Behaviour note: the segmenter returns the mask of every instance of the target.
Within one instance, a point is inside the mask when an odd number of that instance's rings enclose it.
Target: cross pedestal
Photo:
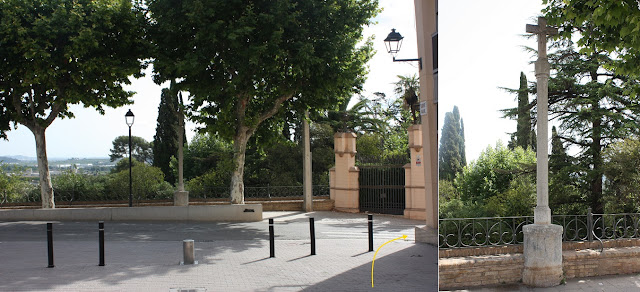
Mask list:
[[[536,178],[537,190],[537,205],[534,211],[534,224],[523,226],[524,240],[524,260],[523,283],[530,286],[539,287],[549,287],[559,285],[563,277],[562,262],[562,226],[551,224],[551,211],[548,205],[548,81],[550,69],[546,51],[546,39],[547,35],[557,34],[557,29],[546,26],[546,20],[539,16],[537,25],[526,25],[526,32],[537,34],[538,40],[538,59],[535,65],[535,70],[537,82],[537,104],[538,108],[537,115],[537,174]]]

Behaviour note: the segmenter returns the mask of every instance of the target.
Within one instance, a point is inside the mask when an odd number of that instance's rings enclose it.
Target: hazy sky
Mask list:
[[[440,0],[439,7],[439,125],[441,127],[445,111],[451,111],[455,104],[459,107],[465,125],[467,160],[475,159],[483,149],[500,139],[506,143],[509,138],[506,132],[515,132],[515,122],[501,119],[499,109],[516,106],[515,96],[502,91],[498,87],[516,88],[519,83],[519,75],[522,70],[533,81],[533,65],[529,63],[534,57],[520,49],[522,45],[535,46],[535,41],[522,38],[526,23],[533,23],[541,8],[541,1],[507,0],[478,1],[474,0]],[[154,138],[161,87],[153,83],[149,77],[134,80],[129,89],[137,92],[133,99],[135,104],[116,109],[107,109],[103,117],[91,108],[86,109],[79,105],[71,107],[76,119],[56,119],[47,130],[47,150],[49,158],[64,157],[107,157],[115,137],[129,134],[124,116],[129,108],[135,115],[135,122],[132,128],[133,135],[140,136],[149,141]],[[393,27],[405,37],[399,58],[417,58],[415,27],[415,17],[412,0],[383,0],[379,2],[385,10],[375,19],[378,23],[365,29],[365,36],[375,35],[374,45],[377,53],[370,63],[370,72],[365,88],[364,96],[369,96],[374,92],[383,92],[391,97],[396,75],[410,75],[418,73],[417,62],[393,62],[385,50],[383,40]],[[32,133],[22,125],[8,133],[9,141],[0,140],[0,155],[21,155],[35,157],[35,143]],[[187,136],[189,140],[193,135],[194,124],[187,123]]]

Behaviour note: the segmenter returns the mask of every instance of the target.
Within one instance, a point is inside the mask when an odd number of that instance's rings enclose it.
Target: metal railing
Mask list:
[[[439,220],[439,248],[457,248],[491,246],[503,246],[523,243],[524,239],[522,228],[525,225],[534,223],[533,216],[519,216],[515,217],[494,217],[472,218],[447,218]],[[586,215],[552,215],[552,223],[563,227],[562,241],[566,242],[587,241],[628,238],[640,238],[640,213],[600,214],[592,214],[590,207]]]
[[[262,186],[260,187],[244,187],[244,193],[245,199],[259,199],[282,198],[294,198],[298,197],[302,198],[303,194],[303,186]],[[190,198],[203,199],[205,200],[210,199],[221,199],[230,197],[230,191],[229,187],[210,187],[201,192],[189,194]],[[328,185],[314,185],[312,188],[312,196],[329,196],[329,191],[330,189]]]
[[[88,194],[65,190],[61,190],[54,188],[54,199],[57,204],[69,204],[88,201],[94,202],[127,200],[128,194],[114,194],[110,192],[91,192]],[[251,199],[292,198],[302,198],[303,194],[303,186],[267,186],[263,187],[245,187],[245,199]],[[10,197],[4,193],[0,193],[0,206],[11,204],[31,204],[41,202],[41,196],[38,188],[23,196],[17,197]],[[201,199],[206,201],[210,199],[229,199],[229,187],[211,187],[199,192],[194,192],[190,193],[190,198]],[[173,193],[161,192],[151,192],[143,196],[138,196],[134,193],[134,199],[136,203],[142,201],[165,200],[169,200],[173,198]],[[312,195],[316,197],[325,196],[329,196],[329,185],[314,185],[312,188]]]

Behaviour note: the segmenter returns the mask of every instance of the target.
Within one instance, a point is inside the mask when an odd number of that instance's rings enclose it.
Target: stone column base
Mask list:
[[[563,279],[562,246],[562,237],[563,227],[558,225],[548,224],[531,224],[523,226],[524,240],[524,257],[523,284],[535,287],[550,287],[559,285]]]
[[[188,197],[189,192],[187,191],[177,191],[175,192],[174,193],[174,206],[188,206],[189,204],[189,195]]]
[[[436,229],[425,226],[426,227],[416,227],[415,230],[415,242],[431,244],[432,245],[438,247],[439,244],[438,240],[439,234],[438,236],[438,232]]]
[[[404,212],[404,218],[410,219],[421,220],[426,220],[426,214],[425,209],[405,209]]]

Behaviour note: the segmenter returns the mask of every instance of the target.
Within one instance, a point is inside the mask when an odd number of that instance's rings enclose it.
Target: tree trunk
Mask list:
[[[593,175],[591,183],[591,202],[592,212],[598,214],[604,214],[604,208],[602,202],[602,195],[603,187],[602,182],[604,174],[603,171],[602,150],[601,143],[601,134],[602,128],[601,119],[597,116],[593,123],[593,139],[591,147],[593,158]]]
[[[246,145],[250,136],[245,129],[241,128],[236,134],[234,138],[234,170],[232,174],[231,181],[231,204],[244,204],[244,185],[243,180],[245,159]]]
[[[48,160],[46,152],[46,143],[45,132],[46,128],[42,128],[37,126],[31,129],[34,135],[36,144],[37,157],[39,176],[41,190],[42,208],[55,208],[54,196],[49,169]]]

